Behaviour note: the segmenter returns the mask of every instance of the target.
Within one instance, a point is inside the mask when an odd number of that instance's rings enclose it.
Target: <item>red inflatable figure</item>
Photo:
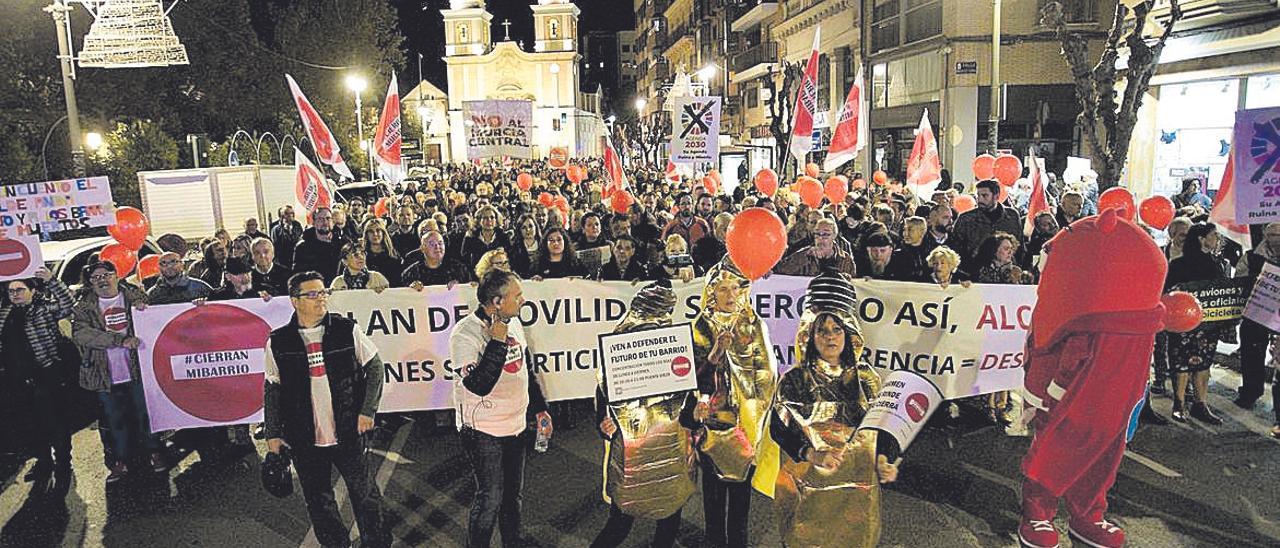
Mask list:
[[[1099,215],[1078,220],[1047,243],[1048,257],[1041,279],[1026,350],[1025,396],[1036,434],[1023,460],[1022,517],[1018,538],[1024,547],[1057,548],[1060,536],[1053,523],[1060,499],[1064,499],[1069,513],[1069,536],[1090,546],[1111,548],[1124,545],[1124,531],[1105,519],[1106,494],[1113,483],[1127,443],[1130,426],[1144,402],[1155,334],[1163,329],[1164,308],[1160,300],[1168,264],[1152,239],[1140,227],[1108,210]]]

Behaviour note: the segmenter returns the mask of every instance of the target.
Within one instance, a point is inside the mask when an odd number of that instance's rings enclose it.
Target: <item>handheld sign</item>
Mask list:
[[[894,437],[903,451],[911,444],[929,418],[940,406],[944,399],[938,387],[924,377],[910,370],[896,370],[884,377],[881,389],[872,402],[859,428],[880,430]]]
[[[603,361],[603,371],[606,396],[610,403],[688,390],[696,390],[697,383],[694,371],[693,339],[691,325],[687,323],[661,328],[623,333],[599,335],[599,344]]]

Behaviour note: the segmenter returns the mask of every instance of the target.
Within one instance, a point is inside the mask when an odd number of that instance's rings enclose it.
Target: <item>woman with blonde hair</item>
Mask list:
[[[931,271],[930,280],[944,288],[953,283],[959,283],[964,287],[969,287],[971,283],[971,277],[959,269],[960,257],[958,253],[947,246],[939,246],[929,253],[927,261]]]
[[[399,286],[399,273],[403,270],[402,259],[391,243],[391,237],[382,219],[373,218],[364,227],[362,240],[367,262],[370,269],[384,275],[393,286]]]
[[[478,261],[474,269],[477,280],[483,279],[488,272],[495,269],[509,272],[513,272],[509,258],[505,249],[501,248],[496,248],[483,254]]]

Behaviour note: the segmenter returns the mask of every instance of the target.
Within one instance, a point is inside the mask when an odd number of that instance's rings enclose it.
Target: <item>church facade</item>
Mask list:
[[[464,102],[483,100],[522,100],[532,102],[532,145],[534,158],[545,157],[552,147],[566,147],[576,156],[599,156],[605,128],[602,116],[600,91],[585,93],[579,89],[581,57],[579,53],[578,23],[579,9],[569,0],[539,0],[538,4],[530,6],[534,14],[535,36],[532,53],[509,39],[494,42],[492,35],[492,15],[486,11],[484,0],[451,0],[449,9],[441,10],[444,17],[448,87],[448,126],[456,129],[465,127]],[[450,131],[452,161],[467,161],[467,131]]]

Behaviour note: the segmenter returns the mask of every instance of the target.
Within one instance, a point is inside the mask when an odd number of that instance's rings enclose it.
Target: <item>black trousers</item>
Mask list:
[[[463,446],[472,465],[476,482],[475,496],[469,513],[467,546],[471,548],[489,548],[495,524],[499,527],[503,547],[519,546],[521,542],[521,508],[526,439],[526,434],[503,437],[492,436],[468,427],[462,430],[461,435]]]
[[[604,527],[598,534],[590,545],[591,548],[615,548],[623,543],[629,535],[636,518],[623,512],[616,504],[611,504],[609,517]],[[651,544],[652,548],[672,548],[679,532],[682,510],[678,510],[671,515],[658,520],[653,540]]]
[[[1265,390],[1266,352],[1272,333],[1268,328],[1249,319],[1243,319],[1240,328],[1241,347],[1240,352],[1242,383],[1238,393],[1239,398],[1244,401],[1254,401],[1263,395]]]
[[[59,466],[70,466],[71,458],[71,434],[65,414],[67,404],[68,390],[52,379],[42,379],[36,381],[32,387],[32,425],[34,429],[33,452],[38,461],[47,464],[51,463],[51,453]]]
[[[293,448],[293,462],[299,478],[309,516],[315,529],[317,540],[324,546],[349,546],[349,533],[341,518],[334,496],[331,471],[335,468],[346,484],[360,531],[362,546],[390,546],[390,531],[384,527],[382,495],[373,478],[373,469],[369,466],[363,441],[333,446]]]
[[[743,482],[733,482],[721,480],[716,473],[714,465],[704,461],[701,466],[704,511],[706,522],[706,534],[708,545],[720,547],[724,546],[736,548],[748,546],[748,532],[747,528],[751,495],[751,477],[755,470]]]

